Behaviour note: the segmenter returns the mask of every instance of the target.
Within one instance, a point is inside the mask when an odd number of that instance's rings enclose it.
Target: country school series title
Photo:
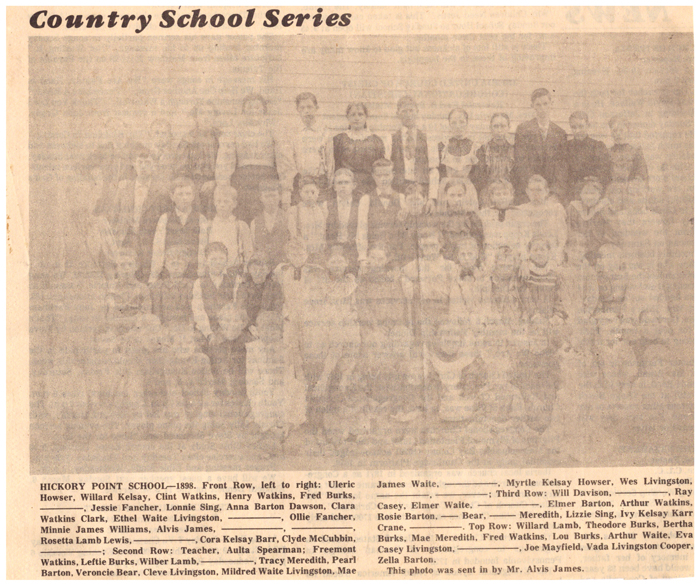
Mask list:
[[[216,29],[260,26],[270,28],[281,26],[285,28],[297,27],[305,29],[323,27],[348,27],[351,23],[352,13],[326,13],[320,6],[315,13],[302,13],[284,12],[276,7],[265,11],[264,18],[260,19],[254,7],[239,13],[223,14],[219,13],[211,14],[203,12],[199,9],[184,11],[172,9],[162,11],[157,26],[163,29],[205,28],[210,27]],[[32,14],[29,21],[31,27],[35,29],[82,29],[119,28],[131,30],[138,34],[144,31],[152,22],[153,14],[122,14],[114,10],[108,14],[73,14],[62,16],[43,9]]]

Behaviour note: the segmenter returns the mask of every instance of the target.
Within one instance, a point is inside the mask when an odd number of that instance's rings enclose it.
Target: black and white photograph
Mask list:
[[[34,36],[28,37],[29,275],[29,454],[31,475],[238,471],[329,471],[693,466],[693,256],[694,74],[692,33],[523,33],[363,35],[315,34],[220,35],[209,29],[192,35]]]

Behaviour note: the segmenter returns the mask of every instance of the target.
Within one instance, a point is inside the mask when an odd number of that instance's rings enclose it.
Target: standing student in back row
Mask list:
[[[535,118],[518,126],[515,135],[514,187],[516,192],[516,205],[527,202],[525,191],[530,177],[534,174],[540,175],[545,178],[551,191],[561,202],[566,193],[567,183],[567,165],[566,161],[567,143],[567,136],[565,131],[550,120],[552,97],[546,88],[538,88],[531,94],[531,104],[536,114]]]
[[[390,158],[394,166],[394,178],[392,186],[395,191],[406,194],[406,186],[412,183],[417,183],[425,196],[428,192],[429,175],[428,144],[426,134],[417,127],[418,107],[414,99],[410,96],[404,96],[397,102],[397,115],[401,122],[401,128],[391,136],[391,151]]]

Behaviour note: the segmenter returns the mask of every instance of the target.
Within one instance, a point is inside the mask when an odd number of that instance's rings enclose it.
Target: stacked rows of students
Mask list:
[[[649,181],[642,150],[628,143],[629,122],[618,116],[609,121],[615,145],[608,150],[603,143],[588,137],[588,115],[580,110],[570,115],[572,138],[567,141],[566,132],[550,120],[552,97],[547,89],[534,90],[530,100],[537,117],[516,127],[514,144],[509,143],[510,119],[504,112],[491,115],[491,139],[481,146],[468,137],[469,118],[466,111],[458,107],[448,113],[449,135],[444,137],[418,129],[418,105],[409,95],[397,102],[397,115],[402,126],[386,142],[368,128],[368,109],[364,103],[351,103],[346,110],[349,128],[333,137],[317,117],[318,103],[313,93],[301,93],[295,98],[300,120],[290,129],[275,128],[267,117],[267,101],[257,93],[243,98],[242,117],[235,129],[222,133],[217,126],[218,113],[212,101],[203,102],[193,108],[194,128],[175,144],[168,121],[159,118],[150,126],[150,161],[138,161],[145,150],[130,139],[125,126],[117,120],[110,120],[111,142],[101,146],[78,167],[81,173],[101,178],[102,192],[94,214],[108,216],[113,223],[130,219],[154,222],[147,210],[129,209],[129,192],[137,191],[137,200],[149,189],[163,195],[169,181],[177,176],[193,179],[197,196],[195,208],[210,220],[215,214],[213,196],[215,185],[232,185],[238,194],[237,217],[248,225],[260,213],[259,184],[266,181],[280,181],[282,209],[299,203],[301,177],[313,177],[319,190],[319,201],[333,200],[332,186],[336,169],[350,169],[355,175],[355,199],[377,187],[371,174],[374,162],[387,157],[394,165],[393,189],[402,194],[408,185],[417,184],[428,196],[429,211],[435,211],[442,182],[449,177],[464,178],[470,198],[477,194],[482,208],[488,205],[486,189],[496,179],[506,179],[515,186],[515,204],[526,203],[527,182],[532,175],[540,175],[548,181],[553,196],[565,207],[576,198],[582,179],[596,176],[613,211],[619,211],[628,182],[637,179]]]

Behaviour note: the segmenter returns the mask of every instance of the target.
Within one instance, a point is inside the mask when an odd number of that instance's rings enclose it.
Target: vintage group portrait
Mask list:
[[[31,474],[205,471],[526,468],[693,465],[693,34],[614,33],[448,35],[33,36],[28,39],[30,428]]]

